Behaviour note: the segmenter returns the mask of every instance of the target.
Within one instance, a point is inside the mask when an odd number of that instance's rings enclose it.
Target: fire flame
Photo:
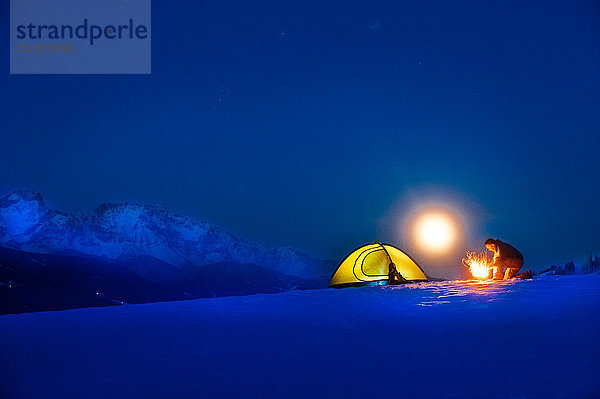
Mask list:
[[[462,261],[463,265],[467,267],[474,278],[483,279],[487,279],[489,270],[487,256],[485,252],[479,253],[467,251],[467,258],[463,258]]]

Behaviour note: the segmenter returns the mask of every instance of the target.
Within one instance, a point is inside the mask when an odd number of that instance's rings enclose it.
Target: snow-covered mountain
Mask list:
[[[167,267],[182,270],[195,270],[203,266],[223,263],[254,264],[289,275],[304,278],[318,278],[331,272],[332,263],[314,259],[305,254],[289,248],[271,248],[241,240],[206,223],[172,213],[160,207],[135,204],[104,204],[92,211],[69,214],[47,208],[40,193],[32,191],[16,191],[0,198],[0,246],[32,253],[52,254],[73,252],[92,255],[115,260],[124,260],[138,268],[143,268],[147,262],[137,262],[131,260],[147,257],[158,259]],[[152,262],[153,273],[156,273],[156,262]],[[142,276],[146,270],[138,270]]]

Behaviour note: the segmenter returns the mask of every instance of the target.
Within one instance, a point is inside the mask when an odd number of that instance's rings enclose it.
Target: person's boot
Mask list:
[[[522,279],[531,279],[533,278],[532,274],[530,270],[528,270],[522,273],[517,274],[515,277]]]

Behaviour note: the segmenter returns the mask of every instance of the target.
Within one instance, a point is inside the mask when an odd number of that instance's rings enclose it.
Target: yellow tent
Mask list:
[[[331,280],[330,287],[342,288],[340,287],[363,285],[375,281],[383,281],[388,279],[389,263],[394,263],[401,276],[408,281],[427,281],[427,277],[418,264],[408,255],[398,248],[389,244],[381,243],[371,243],[360,247],[349,254],[340,264],[334,273]]]

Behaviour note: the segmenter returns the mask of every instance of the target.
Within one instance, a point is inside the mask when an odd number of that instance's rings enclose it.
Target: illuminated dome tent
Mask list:
[[[358,286],[377,281],[384,281],[388,279],[389,263],[394,263],[398,272],[409,282],[416,281],[427,281],[427,277],[421,268],[411,257],[401,250],[389,244],[381,243],[371,243],[360,247],[349,254],[340,264],[334,273],[329,287],[340,288],[350,286]]]

